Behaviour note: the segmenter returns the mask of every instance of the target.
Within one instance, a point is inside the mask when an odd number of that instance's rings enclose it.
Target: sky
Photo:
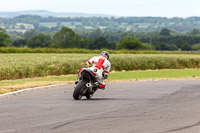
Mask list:
[[[73,12],[82,13],[99,14],[103,14],[119,16],[141,16],[164,17],[183,17],[196,16],[200,16],[200,0],[0,0],[1,1],[0,8],[0,12],[14,11],[35,10],[46,10],[56,12]]]

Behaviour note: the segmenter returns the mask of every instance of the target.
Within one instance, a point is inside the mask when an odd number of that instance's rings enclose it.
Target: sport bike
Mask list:
[[[73,98],[76,100],[80,100],[84,95],[87,99],[91,99],[93,95],[99,87],[99,83],[97,82],[96,73],[98,70],[97,68],[93,69],[94,70],[88,68],[84,68],[80,70],[79,69],[79,74],[77,82],[75,86],[75,87],[73,94]]]

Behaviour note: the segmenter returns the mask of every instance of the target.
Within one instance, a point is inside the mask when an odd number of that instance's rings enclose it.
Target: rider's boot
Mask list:
[[[103,89],[105,89],[105,85],[101,84],[99,85],[99,89],[105,90]]]

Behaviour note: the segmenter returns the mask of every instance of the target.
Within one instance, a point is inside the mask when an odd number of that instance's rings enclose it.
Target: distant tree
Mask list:
[[[155,47],[152,45],[147,43],[143,43],[141,49],[146,50],[155,50]]]
[[[196,44],[192,46],[192,50],[198,50],[199,52],[200,48],[200,44]]]
[[[93,31],[92,31],[89,36],[89,38],[94,39],[92,40],[96,39],[96,38],[101,36],[102,34],[102,33],[101,29],[97,29]]]
[[[20,25],[20,29],[25,29],[25,26],[24,25]]]
[[[120,40],[117,45],[117,49],[136,49],[137,50],[142,48],[142,43],[136,38],[128,36],[126,36]]]
[[[191,34],[194,35],[200,34],[200,30],[196,28],[192,30]]]
[[[92,44],[91,42],[90,49],[104,49],[102,48],[109,49],[115,49],[116,48],[116,44],[113,42],[111,42],[107,41],[105,37],[99,36],[101,37],[97,37],[93,42]]]
[[[10,27],[7,23],[7,25],[5,25],[5,29],[10,29]]]
[[[35,36],[30,38],[27,43],[28,47],[34,48],[39,47],[49,47],[52,41],[51,37],[49,35],[43,34],[39,34]]]
[[[39,23],[35,23],[33,24],[34,28],[35,29],[36,29],[41,25]]]
[[[57,26],[62,26],[62,25],[60,21],[57,21]]]
[[[160,35],[165,36],[170,36],[171,35],[171,31],[169,29],[165,28],[160,31]]]
[[[24,39],[27,40],[28,40],[32,37],[37,35],[38,34],[39,34],[36,30],[32,29],[27,31],[23,34]]]
[[[92,42],[92,40],[88,38],[81,38],[79,42],[79,48],[82,48],[89,49]]]
[[[55,27],[51,27],[49,30],[49,32],[57,32],[62,28],[57,26]]]
[[[161,42],[160,45],[160,49],[158,50],[170,50],[170,46],[168,44]]]
[[[180,48],[181,48],[181,50],[185,51],[192,50],[192,48],[189,44],[185,43],[183,44],[182,44]]]
[[[107,44],[108,46],[108,41],[103,37],[96,37],[98,38],[94,38],[96,39],[94,40],[92,45],[89,47],[92,49],[97,49],[106,48]]]
[[[186,50],[191,50],[193,48],[189,45],[191,44],[187,44],[189,43],[187,42],[182,39],[178,39],[176,42],[177,47],[181,49],[181,50],[188,51]]]
[[[186,44],[188,43],[181,38],[180,38],[176,40],[175,39],[175,43],[179,49],[181,46],[181,45]]]
[[[15,29],[15,25],[12,25],[11,28],[14,29]]]
[[[39,32],[48,33],[50,30],[51,29],[45,26],[38,26],[40,27],[36,27],[38,28],[34,30],[37,30]]]
[[[170,45],[169,51],[170,50],[178,50],[178,49],[177,45],[174,44]]]
[[[107,49],[116,49],[116,42],[109,42],[108,45]]]
[[[16,41],[15,39],[12,45],[16,47],[22,47],[26,46],[26,42],[28,42],[24,39],[17,39]]]
[[[78,48],[79,46],[79,44],[80,36],[76,33],[70,28],[67,27],[63,27],[60,31],[56,32],[53,38],[54,40],[54,46],[57,46],[61,48]]]
[[[9,45],[12,40],[10,37],[6,32],[7,31],[1,28],[0,29],[0,47],[4,47]]]

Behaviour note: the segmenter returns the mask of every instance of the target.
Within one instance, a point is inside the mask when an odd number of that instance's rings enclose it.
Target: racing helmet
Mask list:
[[[109,53],[106,51],[102,51],[101,53],[101,57],[103,54],[107,59],[108,61],[109,59]]]

